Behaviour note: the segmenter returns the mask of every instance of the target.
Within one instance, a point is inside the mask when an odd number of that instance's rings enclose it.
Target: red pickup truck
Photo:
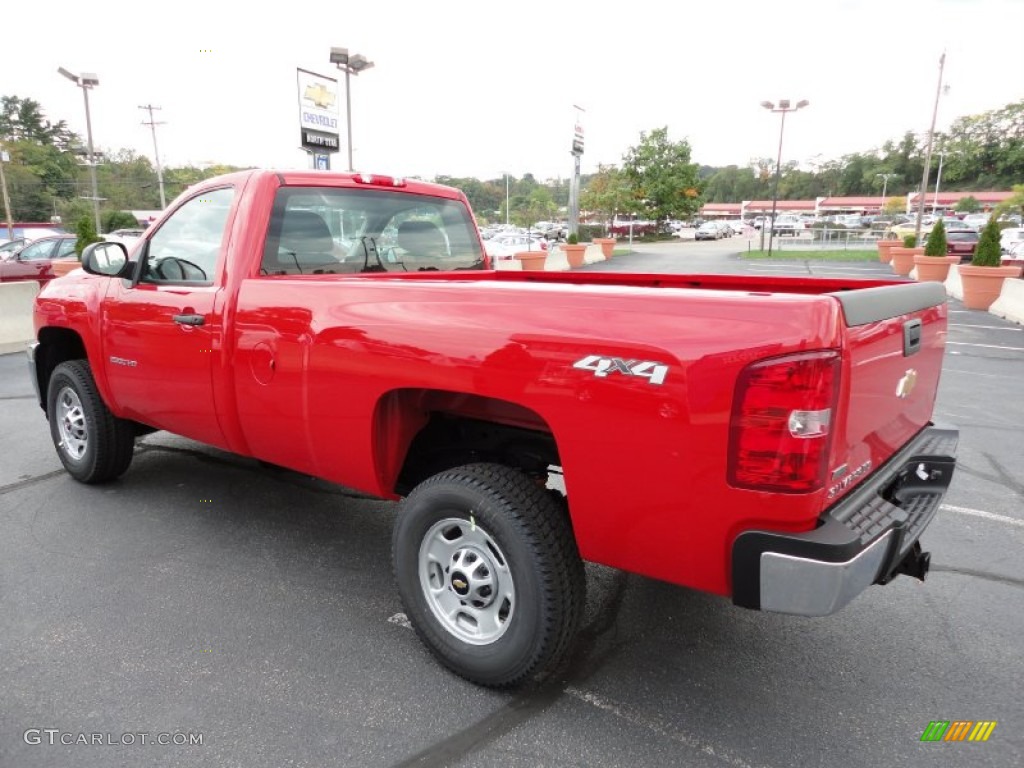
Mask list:
[[[948,307],[940,284],[741,276],[507,272],[490,269],[465,197],[453,188],[376,176],[303,172],[248,171],[205,181],[180,196],[128,254],[119,242],[89,246],[81,269],[46,286],[37,298],[30,367],[59,457],[71,476],[87,484],[112,480],[127,471],[138,435],[160,429],[401,502],[392,542],[397,589],[417,634],[446,666],[481,685],[508,686],[551,673],[568,651],[584,605],[584,559],[727,597],[747,608],[806,615],[832,614],[865,589],[904,573],[923,579],[929,565],[918,539],[937,511],[954,471],[957,429],[931,423],[944,349]]]

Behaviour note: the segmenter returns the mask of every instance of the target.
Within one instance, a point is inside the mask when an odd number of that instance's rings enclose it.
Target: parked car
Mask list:
[[[798,232],[802,232],[806,227],[805,223],[797,216],[789,215],[777,216],[772,226],[772,231],[775,236],[780,237],[784,235],[796,236]]]
[[[42,283],[47,282],[55,277],[51,267],[52,260],[73,255],[77,239],[77,235],[62,235],[41,238],[27,245],[8,259],[0,261],[0,282],[9,282],[27,280],[37,280]]]
[[[953,230],[946,233],[947,245],[947,254],[951,256],[958,255],[962,263],[971,261],[980,238],[980,233],[972,230]]]
[[[547,240],[536,234],[530,235],[519,233],[506,233],[496,235],[483,243],[487,254],[493,259],[511,259],[516,252],[535,250],[546,250],[548,246]]]
[[[812,616],[833,614],[874,583],[885,584],[901,574],[924,580],[931,560],[918,541],[938,512],[956,467],[957,428],[932,423],[947,332],[947,295],[941,284],[757,275],[583,274],[538,276],[487,270],[467,199],[457,188],[378,176],[253,169],[205,180],[183,191],[129,259],[122,243],[100,242],[86,248],[80,273],[50,282],[34,300],[34,336],[25,361],[57,457],[72,478],[87,485],[112,481],[130,469],[138,435],[159,429],[399,504],[375,529],[392,542],[392,568],[402,608],[382,584],[358,619],[370,625],[398,608],[444,667],[491,688],[533,687],[568,661],[587,606],[584,560],[726,598],[745,609]],[[803,638],[806,622],[771,621],[772,632],[790,631],[794,657],[818,638],[894,636],[876,651],[912,656],[902,617],[943,598],[945,583],[915,602],[899,593],[899,617],[879,597]],[[171,486],[183,500],[204,493],[186,467],[150,454],[143,470],[107,491],[141,497]],[[714,637],[758,652],[754,623],[702,598],[698,609],[714,613]],[[101,500],[103,490],[52,481],[62,510]],[[674,596],[660,587],[628,599],[653,625]],[[326,222],[363,222],[341,254]],[[374,542],[368,570],[352,579],[379,579],[386,543]],[[402,259],[382,255],[377,244],[386,229],[395,229]],[[323,616],[314,609],[289,631],[296,636],[317,632]],[[78,536],[102,536],[106,520],[76,524]],[[251,510],[227,496],[223,513],[240,520]],[[258,627],[263,617],[241,604],[236,620]],[[719,658],[702,645],[692,659],[696,666]],[[310,572],[298,561],[288,578]]]
[[[915,220],[911,220],[888,228],[885,233],[886,238],[902,239],[907,235],[911,235],[915,234]],[[922,244],[924,239],[931,230],[933,225],[922,222],[921,232]]]
[[[724,236],[725,229],[719,222],[707,221],[700,225],[695,232],[694,240],[718,240]]]
[[[1000,234],[1000,245],[1001,253],[1005,254],[1009,253],[1013,244],[1024,241],[1024,228],[1018,227],[1013,227],[1002,230]]]
[[[972,213],[964,216],[962,220],[963,224],[973,229],[979,230],[986,225],[990,217],[990,213]]]

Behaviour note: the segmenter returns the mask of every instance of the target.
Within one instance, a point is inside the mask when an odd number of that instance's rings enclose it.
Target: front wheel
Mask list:
[[[393,556],[396,581],[406,613],[421,640],[446,667],[475,683],[501,688],[544,677],[558,667],[576,633],[585,600],[585,577],[567,513],[540,485],[516,469],[494,464],[475,464],[444,471],[422,482],[402,503],[393,536]]]
[[[52,438],[59,457],[67,472],[80,482],[92,484],[114,479],[126,471],[133,458],[135,427],[132,422],[117,418],[109,410],[99,394],[88,364],[85,360],[74,360],[58,364],[50,377],[47,393],[47,413]]]

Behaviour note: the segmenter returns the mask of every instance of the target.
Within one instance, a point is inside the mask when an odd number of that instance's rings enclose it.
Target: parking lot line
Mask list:
[[[951,323],[947,325],[949,327],[976,328],[990,330],[1002,330],[1020,332],[1024,331],[1024,328],[1016,327],[995,326],[955,323]]]
[[[945,510],[992,521],[1016,527],[1024,528],[1024,520],[1013,518],[984,511],[951,505],[943,504],[939,508]]]
[[[984,344],[961,342],[955,342],[946,340],[946,345],[966,346],[1014,351],[1024,351],[1024,347],[1014,347],[998,345]]]

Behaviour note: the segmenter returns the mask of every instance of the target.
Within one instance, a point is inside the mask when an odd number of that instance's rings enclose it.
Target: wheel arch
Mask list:
[[[491,462],[515,467],[533,476],[546,475],[548,466],[561,466],[556,438],[548,421],[535,410],[510,401],[463,392],[422,388],[405,388],[388,391],[378,401],[373,420],[374,461],[381,487],[398,495],[405,495],[422,480],[444,470],[476,462]]]
[[[41,328],[37,335],[38,345],[35,350],[35,374],[40,407],[46,412],[46,398],[50,378],[55,368],[60,364],[69,360],[82,359],[89,360],[87,350],[83,340],[79,333],[72,329],[52,326]]]

